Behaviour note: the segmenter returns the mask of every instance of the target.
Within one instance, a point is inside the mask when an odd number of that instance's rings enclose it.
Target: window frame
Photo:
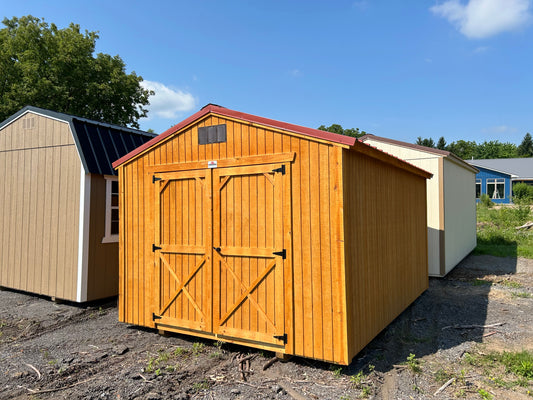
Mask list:
[[[482,179],[476,179],[475,185],[476,183],[475,191],[476,199],[480,199],[481,195],[483,194],[482,191]],[[479,196],[478,193],[478,184],[479,186]]]
[[[105,217],[105,229],[104,236],[101,243],[118,243],[119,239],[119,233],[113,234],[111,233],[112,219],[112,210],[115,209],[119,210],[119,206],[112,206],[113,186],[113,182],[118,182],[118,177],[112,176],[105,176],[106,184],[106,194]],[[118,196],[119,192],[114,193]]]
[[[486,192],[489,196],[491,200],[501,200],[505,199],[505,178],[488,178],[486,182]],[[497,185],[500,185],[498,184],[503,185],[503,193],[500,193],[500,197],[494,198],[494,194],[497,190]],[[490,194],[489,189],[489,185],[495,185],[494,190],[492,196]]]

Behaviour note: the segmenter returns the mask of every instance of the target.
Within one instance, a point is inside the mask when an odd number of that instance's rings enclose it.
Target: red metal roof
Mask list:
[[[209,104],[196,113],[147,142],[142,145],[133,151],[127,154],[113,163],[113,167],[115,168],[163,140],[169,136],[208,114],[211,113],[223,116],[234,118],[261,125],[299,134],[325,140],[343,145],[353,146],[356,138],[320,130],[283,122],[236,111],[212,104]]]

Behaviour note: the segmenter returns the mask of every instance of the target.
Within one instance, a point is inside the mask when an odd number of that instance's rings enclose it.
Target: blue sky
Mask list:
[[[519,144],[526,132],[532,132],[533,64],[533,0],[403,0],[322,1],[304,0],[235,1],[196,0],[192,1],[79,1],[75,0],[13,1],[0,0],[2,16],[8,18],[30,14],[63,27],[73,22],[90,31],[98,31],[97,51],[121,56],[129,72],[134,71],[143,77],[147,86],[155,89],[149,118],[140,121],[142,130],[151,128],[160,133],[210,103],[253,114],[310,127],[337,123],[346,128],[358,128],[377,135],[412,142],[419,136],[437,139],[442,135],[449,142],[461,139],[478,141],[491,140],[508,141]]]

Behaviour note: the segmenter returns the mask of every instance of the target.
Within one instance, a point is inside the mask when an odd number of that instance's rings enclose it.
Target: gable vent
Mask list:
[[[198,144],[200,145],[226,142],[226,124],[219,124],[221,125],[216,125],[205,127],[198,127]]]
[[[27,130],[35,128],[35,117],[29,117],[22,120],[22,124],[23,130]]]

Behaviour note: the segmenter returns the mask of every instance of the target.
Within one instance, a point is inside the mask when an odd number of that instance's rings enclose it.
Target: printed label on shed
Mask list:
[[[208,161],[208,168],[217,168],[217,161]]]

